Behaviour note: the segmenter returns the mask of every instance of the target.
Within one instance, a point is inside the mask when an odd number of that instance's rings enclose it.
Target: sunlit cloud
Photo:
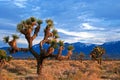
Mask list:
[[[106,30],[103,28],[92,26],[88,23],[81,23],[83,24],[79,27],[82,29],[87,30]]]
[[[56,29],[59,30],[57,31],[66,35],[79,37],[86,38],[90,37],[94,37],[94,34],[93,34],[86,32],[77,32],[69,31],[62,29]]]

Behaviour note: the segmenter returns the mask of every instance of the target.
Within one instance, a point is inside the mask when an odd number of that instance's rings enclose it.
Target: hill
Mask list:
[[[104,54],[110,58],[116,59],[120,59],[120,41],[115,41],[113,42],[108,42],[101,45],[98,46],[100,46],[104,47],[106,51],[106,54]],[[69,45],[73,45],[74,46],[74,50],[73,53],[78,52],[78,53],[82,52],[85,53],[87,59],[88,57],[89,59],[89,54],[94,47],[97,46],[97,45],[93,44],[88,44],[77,42],[75,43],[70,43],[72,44],[66,43],[65,44],[65,49],[63,51],[63,55],[66,55],[67,51],[67,46]],[[25,53],[23,52],[17,52],[17,54],[12,54],[13,57],[18,58],[24,58],[33,57],[30,52]],[[37,44],[33,46],[34,50],[38,52],[39,53],[40,52],[39,47],[39,45]],[[9,53],[7,49],[9,48],[7,47],[4,47],[0,48],[1,49],[3,49],[7,51],[7,52],[9,56]],[[57,54],[58,49],[56,49],[54,53]],[[45,45],[43,46],[46,48],[49,46]]]

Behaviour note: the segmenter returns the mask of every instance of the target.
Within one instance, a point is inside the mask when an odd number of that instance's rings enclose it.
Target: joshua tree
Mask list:
[[[83,59],[85,56],[86,55],[82,52],[80,52],[79,57],[79,58],[82,64]]]
[[[4,50],[0,50],[0,74],[1,72],[2,67],[5,65],[5,62],[9,62],[12,58],[12,56],[7,56],[6,51]]]
[[[90,56],[92,60],[96,60],[98,63],[99,64],[101,65],[102,57],[103,54],[105,54],[105,49],[99,46],[97,46],[91,51]]]
[[[43,40],[40,41],[39,45],[40,53],[36,52],[33,48],[32,45],[33,47],[33,43],[32,43],[35,38],[37,37],[41,27],[42,22],[43,24],[42,20],[37,19],[33,17],[31,17],[27,19],[20,22],[17,26],[17,31],[24,35],[26,40],[27,40],[28,44],[28,48],[18,48],[17,45],[16,38],[11,41],[10,40],[9,42],[9,37],[5,37],[4,40],[7,44],[8,43],[12,50],[11,53],[14,53],[18,51],[30,51],[31,53],[35,58],[37,62],[37,72],[38,76],[40,74],[42,69],[43,63],[46,58],[53,57],[56,59],[61,60],[59,59],[69,59],[72,53],[73,47],[71,46],[68,47],[68,51],[69,49],[67,56],[64,57],[66,58],[60,58],[62,57],[61,53],[62,55],[62,52],[64,44],[61,40],[59,42],[58,40],[59,36],[57,30],[55,29],[53,29],[54,24],[52,20],[50,19],[46,20],[46,24],[47,24],[44,30],[44,36]],[[53,54],[54,53],[54,49],[58,47],[58,42],[59,44],[59,51],[57,55]],[[48,44],[49,45],[48,49],[43,48],[44,43],[45,44]],[[11,45],[10,43],[11,42]]]

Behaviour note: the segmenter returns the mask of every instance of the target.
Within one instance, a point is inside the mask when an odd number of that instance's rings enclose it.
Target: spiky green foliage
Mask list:
[[[60,38],[58,34],[55,34],[55,38]]]
[[[7,36],[3,38],[3,41],[6,43],[10,42],[9,41],[9,36]]]
[[[52,20],[51,19],[47,19],[46,22],[48,26],[53,27],[53,25],[54,25]]]
[[[55,48],[59,47],[57,45],[57,43],[55,40],[51,40],[50,45],[51,47]]]
[[[21,24],[25,25],[26,23],[26,21],[24,20],[20,22],[22,23]]]
[[[34,17],[30,17],[31,22],[35,22],[36,20],[36,18]]]
[[[105,52],[104,48],[100,47],[101,46],[96,46],[93,50],[96,58],[98,58],[102,56]]]
[[[54,36],[55,35],[58,34],[58,31],[55,29],[54,28],[52,32]]]
[[[0,60],[4,60],[8,62],[12,60],[14,58],[11,56],[7,56],[7,54],[5,50],[0,50]]]
[[[7,57],[6,52],[5,50],[0,50],[0,59],[3,60],[1,59],[6,59],[6,55]]]
[[[17,24],[17,31],[19,32],[24,29],[25,29],[25,26],[22,24],[26,22],[22,21],[24,22]]]
[[[58,31],[55,29],[54,28],[52,32],[55,38],[59,38]]]
[[[101,64],[102,60],[102,55],[105,54],[105,49],[99,46],[95,46],[97,47],[93,48],[92,52],[90,53],[92,61],[93,60],[95,60],[99,63],[97,64]]]
[[[64,41],[60,40],[58,44],[60,45],[58,46],[64,46]]]
[[[26,22],[27,25],[31,25],[32,22],[31,19],[27,19]]]
[[[33,25],[36,25],[36,23],[39,25],[43,23],[43,21],[39,19],[36,19],[35,17],[31,17],[27,19],[22,21],[18,24],[17,25],[17,31],[21,33],[23,32],[21,31],[25,31],[31,28],[32,29],[33,29]]]
[[[42,20],[38,19],[37,21],[38,25],[42,24],[44,22]]]
[[[13,58],[11,55],[9,56],[7,56],[6,61],[8,62],[12,60]]]
[[[19,37],[15,34],[12,35],[13,39],[19,39]]]
[[[73,50],[75,48],[71,45],[70,45],[66,48],[69,50]]]

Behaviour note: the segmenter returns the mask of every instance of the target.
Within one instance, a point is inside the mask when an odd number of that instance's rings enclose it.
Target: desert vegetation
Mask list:
[[[101,65],[102,61],[102,57],[104,53],[105,55],[105,49],[99,46],[97,46],[91,51],[90,56],[92,60],[96,60],[98,63],[99,64]]]
[[[62,51],[65,49],[64,45],[64,41],[60,40],[60,36],[58,35],[58,31],[52,26],[54,26],[54,22],[50,19],[48,19],[44,22],[46,22],[46,25],[44,29],[44,35],[42,40],[38,43],[40,52],[39,53],[35,50],[33,48],[33,41],[38,35],[40,31],[41,25],[43,22],[42,20],[34,18],[35,17],[31,17],[27,19],[20,22],[17,26],[17,30],[20,34],[24,35],[25,39],[28,43],[28,47],[26,48],[21,47],[17,46],[17,39],[19,39],[19,37],[15,34],[12,35],[12,39],[10,39],[10,36],[5,36],[3,39],[4,42],[8,44],[10,48],[9,47],[8,51],[10,54],[14,54],[21,51],[25,52],[29,51],[34,57],[34,60],[28,59],[30,60],[15,60],[9,61],[13,58],[11,56],[7,56],[6,53],[6,51],[2,50],[0,50],[0,72],[1,72],[0,76],[0,80],[119,80],[120,78],[120,68],[119,70],[120,65],[120,61],[103,61],[102,63],[102,57],[105,53],[105,49],[99,46],[97,46],[94,48],[93,49],[89,55],[92,60],[84,60],[84,58],[86,55],[82,52],[78,53],[77,51],[74,55],[75,60],[70,60],[72,55],[73,55],[74,46],[71,45],[67,46],[67,53],[66,55],[62,55]],[[47,49],[43,47],[44,45],[45,43],[48,47]],[[58,49],[58,51],[55,55],[54,53],[55,49]]]
[[[47,19],[46,22],[46,26],[44,30],[44,36],[42,40],[40,41],[39,45],[40,53],[38,53],[34,50],[32,46],[33,46],[33,40],[37,37],[39,32],[40,32],[41,25],[43,22],[42,20],[38,19],[35,18],[35,17],[31,17],[27,19],[20,22],[17,26],[17,31],[23,35],[24,35],[24,36],[28,43],[28,47],[26,48],[19,48],[17,45],[17,39],[18,39],[20,38],[16,35],[12,35],[12,38],[14,39],[10,40],[9,37],[10,36],[5,36],[3,39],[6,44],[7,42],[10,47],[9,52],[11,53],[15,53],[19,51],[25,51],[23,52],[30,51],[31,53],[35,58],[37,62],[37,73],[39,76],[42,72],[42,66],[45,59],[51,57],[55,57],[55,59],[64,60],[65,58],[65,60],[69,59],[72,54],[73,47],[72,45],[68,46],[68,54],[65,56],[60,55],[62,54],[62,50],[64,49],[60,49],[64,47],[64,45],[63,41],[59,40],[61,41],[58,41],[59,36],[57,31],[54,27],[53,29],[54,24],[52,20],[51,19]],[[55,49],[58,47],[59,49],[58,54],[56,55],[53,54]],[[50,47],[47,49],[43,48],[43,45],[46,44]]]
[[[38,77],[36,73],[37,63],[35,60],[13,60],[9,62],[11,63],[6,63],[6,64],[3,68],[1,75],[2,75],[2,79],[0,79],[0,80],[4,79],[2,80],[120,80],[120,61],[104,61],[103,60],[102,65],[97,64],[97,62],[95,62],[88,60],[84,60],[82,63],[78,60],[69,60],[65,61],[53,60],[45,60],[43,66],[43,68],[41,76]]]

